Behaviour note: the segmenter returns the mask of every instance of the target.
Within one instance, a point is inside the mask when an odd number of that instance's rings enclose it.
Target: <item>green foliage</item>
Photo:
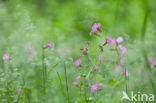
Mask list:
[[[122,92],[125,88],[126,83],[129,85],[129,91],[141,91],[145,93],[156,93],[155,73],[156,73],[155,67],[151,69],[147,60],[150,56],[154,60],[156,60],[156,47],[155,49],[156,32],[155,28],[156,24],[156,0],[0,0],[0,76],[0,103],[121,103]],[[104,52],[99,52],[99,45],[104,43],[106,37],[115,38],[119,37],[121,35],[124,39],[123,45],[126,46],[128,53],[123,58],[125,62],[125,68],[130,71],[130,76],[126,82],[123,74],[123,69],[118,73],[115,72],[116,66],[120,65],[120,61],[115,60],[118,56],[116,52],[109,50],[114,49],[114,45],[106,46],[104,48]],[[90,36],[89,34],[91,30],[92,25],[97,22],[101,22],[101,28],[102,32],[99,33],[100,37],[96,37],[95,35]],[[103,89],[93,94],[90,90],[92,85],[97,82],[102,83]],[[29,62],[30,53],[27,51],[26,46],[30,46],[36,51],[32,61]],[[87,56],[82,55],[80,48],[85,48],[88,41],[91,42],[91,47],[89,47]],[[55,43],[55,48],[51,50],[43,48],[49,40]],[[82,68],[77,68],[73,65],[76,59],[81,59],[82,63]],[[77,76],[81,76],[79,88],[73,86],[73,81],[74,83]],[[5,52],[6,53],[10,54],[10,61],[3,61],[2,58]],[[99,55],[103,55],[106,61],[99,62]],[[94,70],[97,65],[100,68],[101,72],[95,72]],[[19,96],[17,92],[19,88],[22,92]],[[50,66],[46,65],[47,60],[50,62]],[[64,68],[63,62],[67,62]],[[48,74],[44,75],[43,76],[43,71]],[[45,49],[43,54],[42,49]],[[43,47],[41,46],[44,41]]]

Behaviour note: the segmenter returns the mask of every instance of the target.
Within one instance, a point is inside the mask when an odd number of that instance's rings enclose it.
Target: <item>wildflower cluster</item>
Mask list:
[[[123,38],[121,37],[111,39],[107,37],[105,38],[105,42],[104,44],[99,46],[101,52],[103,52],[104,48],[104,46],[107,46],[105,45],[110,44],[115,45],[116,48],[113,50],[117,51],[118,55],[118,59],[121,63],[121,66],[117,66],[117,71],[116,69],[117,73],[121,67],[122,69],[124,66],[124,62],[122,58],[123,55],[127,54],[127,50],[123,45],[119,45],[122,41],[123,43]],[[100,68],[98,67],[100,66],[96,66],[92,67],[89,68],[91,68],[88,74],[84,79],[85,82],[87,79],[87,85],[90,85],[89,81],[91,81],[91,78],[89,78],[90,74],[91,73],[96,71],[97,72],[101,72]],[[95,23],[92,27],[92,29],[90,33],[90,35],[95,34],[93,35],[99,36],[99,35],[96,31],[102,32],[100,26],[101,28],[101,24],[99,23]],[[93,93],[103,89],[103,85],[100,83],[97,82],[90,87],[90,91]],[[87,44],[86,48],[81,49],[83,48],[79,49],[82,50],[82,54],[85,55],[89,54],[88,53],[88,48],[91,44],[92,43],[87,43]],[[82,65],[82,61],[79,59],[78,58],[75,62],[75,66],[78,67],[82,67],[80,68],[84,67]],[[78,85],[83,85],[79,83],[81,82],[78,82],[81,77],[79,76],[74,80],[76,80],[73,84],[74,86],[79,87],[81,87]],[[103,55],[99,55],[99,62],[102,62],[100,63],[104,62],[103,59],[104,61],[104,57]],[[129,74],[128,70],[125,70],[126,76],[129,76]],[[119,55],[119,51],[120,49],[121,53]],[[88,57],[89,56],[85,57],[88,58]],[[85,84],[84,87],[85,89]],[[81,75],[83,75],[82,73]]]

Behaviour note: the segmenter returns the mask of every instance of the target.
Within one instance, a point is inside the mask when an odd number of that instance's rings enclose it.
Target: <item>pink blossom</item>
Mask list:
[[[95,31],[99,29],[101,25],[100,23],[96,23],[92,26],[92,30]]]
[[[93,93],[97,91],[98,90],[103,88],[101,84],[97,83],[91,86],[91,92],[93,92]]]
[[[101,61],[105,58],[101,55],[99,57],[100,62]]]
[[[83,55],[87,55],[88,49],[88,48],[91,44],[89,41],[86,46],[86,48],[80,48],[80,50],[82,50]]]
[[[119,45],[118,48],[122,51],[122,55],[128,54],[127,53],[127,51],[126,47],[125,47],[121,45]]]
[[[97,85],[98,89],[102,89],[103,88],[101,84],[97,83],[96,82],[96,87]]]
[[[74,82],[73,85],[74,86],[78,87],[79,82],[78,84],[78,82]]]
[[[111,44],[111,39],[107,37],[106,37],[105,41],[106,39],[106,43]]]
[[[20,95],[22,91],[20,90],[22,89],[18,89],[17,93],[19,94],[17,95]]]
[[[123,38],[122,37],[118,37],[116,41],[119,43],[123,42]]]
[[[95,23],[92,27],[92,32],[91,30],[90,35],[94,34],[95,32],[95,31],[99,30],[99,29],[101,25],[100,23]]]
[[[91,35],[95,32],[91,31],[90,34]]]
[[[87,51],[89,51],[87,49],[83,49],[82,51],[83,55],[87,55]]]
[[[9,54],[6,54],[6,52],[3,56],[3,60],[5,61],[9,61],[10,59],[10,58]]]
[[[148,58],[148,62],[149,62],[151,68],[154,68],[152,67],[156,66],[156,61],[154,61],[150,58]]]
[[[106,39],[105,39],[107,44],[116,44],[116,38],[114,38],[111,40],[110,38],[106,37]]]
[[[77,82],[80,78],[80,76],[77,76],[75,79]]]
[[[116,38],[114,38],[111,40],[111,44],[116,44]]]
[[[76,67],[80,67],[81,65],[81,60],[79,59],[75,61],[75,65]]]
[[[50,49],[54,48],[54,43],[50,41],[49,41],[47,45],[47,48],[52,48]]]
[[[125,70],[124,73],[125,76],[128,77],[129,77],[130,74],[128,70]]]
[[[93,93],[97,91],[98,89],[98,87],[96,85],[92,85],[91,89],[91,93],[92,91]]]
[[[97,72],[101,72],[99,67],[97,66],[96,65],[95,69]]]

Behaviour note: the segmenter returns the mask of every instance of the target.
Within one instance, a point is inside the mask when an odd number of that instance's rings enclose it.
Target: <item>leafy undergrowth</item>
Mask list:
[[[1,58],[0,65],[0,103],[128,103],[128,100],[122,100],[123,92],[130,96],[132,91],[138,95],[145,94],[156,94],[156,85],[155,81],[156,65],[155,42],[156,38],[154,29],[155,29],[153,22],[147,22],[148,26],[143,25],[143,33],[144,37],[140,39],[136,38],[130,38],[126,33],[113,34],[111,30],[107,30],[102,23],[95,23],[93,24],[86,22],[91,32],[87,32],[87,37],[92,39],[88,41],[78,34],[84,34],[71,28],[72,24],[68,23],[63,19],[65,23],[63,24],[69,24],[65,27],[61,27],[67,29],[67,31],[63,30],[58,30],[61,28],[59,24],[51,28],[52,23],[44,19],[38,18],[35,23],[32,22],[28,12],[19,5],[15,9],[16,13],[8,15],[4,8],[0,11],[4,16],[4,18],[9,20],[1,22],[10,30],[6,31],[2,31],[2,33],[8,33],[11,35],[5,36],[8,38],[3,40],[3,36],[1,34],[0,49],[1,47],[0,54]],[[75,36],[65,35],[69,33],[74,33]],[[12,19],[12,22],[8,21]]]
[[[129,38],[123,36],[115,37],[110,36],[108,37],[103,36],[103,30],[101,29],[102,25],[100,23],[96,23],[92,26],[92,30],[89,36],[94,36],[94,40],[89,42],[85,41],[81,48],[76,50],[80,52],[77,54],[72,53],[72,49],[63,49],[59,51],[54,43],[50,41],[46,42],[38,42],[36,48],[33,43],[31,44],[27,43],[27,44],[19,42],[14,42],[14,45],[9,49],[6,52],[2,57],[0,76],[1,77],[0,82],[1,89],[0,90],[1,94],[0,99],[2,103],[52,103],[50,102],[58,103],[62,103],[64,102],[73,103],[120,103],[125,101],[121,99],[123,90],[129,95],[131,91],[137,92],[140,91],[144,93],[155,93],[155,83],[154,79],[156,70],[155,69],[156,62],[150,58],[155,55],[151,52],[152,47],[150,47],[151,43],[148,39],[152,38],[148,37],[145,45],[141,40],[135,40],[133,41]],[[10,40],[14,40],[16,37],[10,37]],[[148,58],[145,58],[145,54],[146,54]]]

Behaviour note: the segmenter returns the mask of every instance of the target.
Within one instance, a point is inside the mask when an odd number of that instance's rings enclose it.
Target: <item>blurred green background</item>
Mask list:
[[[14,44],[16,45],[17,43],[21,44],[27,43],[36,47],[35,43],[39,44],[38,47],[41,46],[41,41],[45,41],[52,40],[58,48],[66,48],[71,47],[74,53],[77,48],[83,47],[76,44],[82,44],[82,45],[86,44],[86,41],[90,41],[94,40],[95,36],[89,36],[89,32],[91,31],[91,27],[94,23],[99,22],[102,24],[102,31],[105,33],[101,34],[105,36],[114,37],[123,36],[128,39],[130,38],[135,41],[141,38],[143,25],[144,23],[146,12],[149,11],[147,23],[147,28],[149,28],[152,35],[155,35],[156,17],[156,1],[154,0],[94,0],[0,0],[0,49],[1,51],[0,56]],[[149,39],[153,39],[152,37]]]
[[[127,62],[128,68],[133,76],[130,81],[133,87],[137,90],[145,88],[139,85],[150,78],[147,74],[144,78],[140,76],[139,79],[137,73],[141,72],[145,68],[144,63],[145,62],[142,54],[142,42],[140,42],[144,29],[145,31],[145,44],[147,40],[148,42],[146,54],[150,57],[156,57],[155,50],[156,52],[155,44],[156,36],[156,0],[0,0],[0,57],[2,57],[4,53],[8,53],[13,57],[12,64],[14,68],[22,71],[23,75],[28,75],[28,86],[29,84],[34,88],[38,87],[37,80],[39,81],[40,78],[36,77],[40,75],[36,69],[41,68],[39,59],[35,61],[39,62],[34,65],[33,63],[29,68],[29,65],[26,61],[26,55],[24,50],[24,46],[28,44],[35,48],[38,53],[36,57],[40,58],[41,54],[41,47],[42,41],[47,42],[49,39],[55,43],[56,50],[58,54],[68,54],[70,51],[74,60],[82,54],[79,48],[85,47],[87,41],[91,41],[93,45],[89,52],[93,55],[96,63],[99,53],[97,44],[105,42],[105,36],[112,37],[110,38],[121,36],[124,38],[124,44],[128,49],[128,54],[126,58]],[[64,100],[59,98],[60,92],[58,80],[56,72],[50,76],[56,81],[53,81],[53,87],[49,87],[49,92],[54,86],[53,97],[57,101],[62,102]],[[103,38],[98,39],[94,36],[89,36],[93,23],[101,22],[102,32],[101,34]],[[105,86],[111,90],[110,96],[106,94],[106,102],[116,103],[116,100],[120,101],[120,97],[118,97],[119,91],[115,94],[114,91],[115,87],[106,84]],[[113,80],[110,82],[116,82],[116,75],[110,70],[114,70],[115,65],[107,66],[106,67],[110,73],[112,77],[106,76],[106,81]],[[106,56],[113,57],[109,50],[104,52]],[[73,71],[71,71],[69,77],[70,75],[70,83],[72,83],[73,75]],[[36,78],[36,85],[34,82],[31,85],[31,79]],[[152,91],[151,87],[147,87],[144,91]],[[61,71],[62,65],[56,69],[63,74]],[[148,12],[148,15],[146,25],[144,25],[144,21],[146,21],[146,16]],[[58,58],[53,58],[53,63],[54,65]],[[74,63],[70,61],[71,69]],[[151,76],[154,82],[155,75]],[[113,101],[112,98],[116,94],[116,97]],[[31,74],[26,74],[25,71],[29,72]],[[52,101],[49,94],[49,101]],[[101,68],[105,68],[105,63]],[[106,88],[104,92],[109,92]],[[50,56],[56,56],[54,53]],[[76,95],[77,91],[73,90]],[[146,26],[146,30],[142,27]],[[75,72],[74,78],[77,74]],[[73,100],[78,97],[75,96]],[[56,91],[58,93],[55,95]],[[30,68],[30,70],[26,69]]]
[[[28,33],[30,36],[34,33],[41,36],[44,39],[51,39],[58,43],[61,39],[64,42],[69,42],[71,39],[74,43],[77,38],[91,40],[92,38],[88,36],[91,30],[91,26],[96,22],[100,22],[106,35],[121,35],[125,34],[133,38],[140,37],[141,33],[141,30],[146,12],[149,8],[150,12],[150,21],[155,24],[155,17],[156,17],[155,13],[156,9],[155,10],[156,1],[154,0],[98,0],[0,0],[0,29],[1,47],[3,43],[4,39],[8,37],[14,33],[18,33],[21,37],[25,37]]]

